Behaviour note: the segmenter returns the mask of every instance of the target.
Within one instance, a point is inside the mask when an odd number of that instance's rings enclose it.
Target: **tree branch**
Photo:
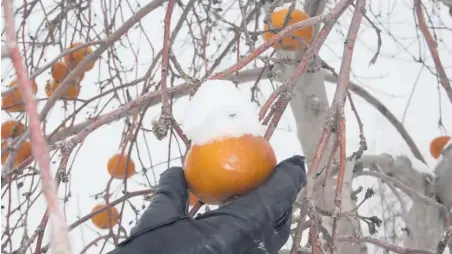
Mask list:
[[[7,41],[6,46],[16,71],[18,87],[27,112],[29,117],[29,130],[31,130],[32,152],[38,163],[40,170],[40,174],[42,185],[42,190],[47,204],[47,208],[51,224],[51,231],[52,247],[56,253],[67,254],[71,254],[71,246],[65,221],[63,214],[61,213],[56,191],[56,187],[50,172],[50,159],[48,147],[45,139],[41,133],[40,128],[40,120],[37,111],[37,103],[34,96],[33,87],[24,67],[17,43],[13,9],[11,1],[7,0],[3,0]],[[11,161],[14,156],[9,156]]]

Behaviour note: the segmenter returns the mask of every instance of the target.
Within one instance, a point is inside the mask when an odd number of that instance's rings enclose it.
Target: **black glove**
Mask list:
[[[133,229],[129,238],[119,244],[110,254],[145,254],[150,253],[167,254],[182,253],[186,254],[225,253],[237,254],[246,253],[277,253],[287,240],[290,233],[290,224],[292,205],[301,186],[306,180],[304,157],[300,156],[295,156],[279,163],[270,179],[264,184],[246,195],[236,198],[231,202],[215,210],[199,215],[194,219],[187,216],[188,208],[188,192],[182,167],[174,167],[167,170],[161,175],[158,188],[152,202]]]

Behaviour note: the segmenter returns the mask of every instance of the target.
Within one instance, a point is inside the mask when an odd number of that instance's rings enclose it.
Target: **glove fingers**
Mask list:
[[[157,211],[162,212],[170,217],[177,216],[181,216],[186,215],[188,192],[183,170],[181,167],[173,167],[166,170],[161,176],[159,180],[159,186],[152,201],[151,206]]]
[[[201,217],[215,216],[215,213],[222,214],[229,214],[236,218],[241,218],[241,223],[248,221],[253,227],[257,227],[262,224],[267,225],[271,222],[276,229],[280,222],[291,208],[298,192],[301,187],[306,181],[306,177],[304,157],[300,156],[294,156],[283,161],[277,165],[275,171],[268,181],[258,188],[244,196],[237,198],[230,203]]]
[[[246,195],[238,198],[229,205],[230,209],[238,209],[243,206],[249,207],[251,209],[255,209],[267,214],[271,220],[275,222],[286,214],[287,210],[291,208],[294,201],[299,190],[306,180],[306,176],[304,162],[304,157],[300,156],[294,156],[283,161],[277,165],[275,171],[268,181],[258,188]]]
[[[187,204],[188,192],[183,170],[181,167],[173,167],[168,169],[161,175],[158,188],[148,208],[138,222],[137,226],[132,230],[132,234],[144,230],[169,223],[183,217],[187,217]]]

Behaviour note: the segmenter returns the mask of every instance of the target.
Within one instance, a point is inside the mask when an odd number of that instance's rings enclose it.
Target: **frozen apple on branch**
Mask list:
[[[244,195],[266,182],[273,172],[276,165],[276,157],[272,147],[262,136],[265,130],[259,121],[256,108],[250,100],[246,98],[231,81],[217,80],[209,80],[202,84],[188,105],[183,126],[184,131],[188,138],[192,140],[192,145],[185,158],[184,171],[189,190],[196,198],[205,203],[214,205],[223,204],[235,196]]]

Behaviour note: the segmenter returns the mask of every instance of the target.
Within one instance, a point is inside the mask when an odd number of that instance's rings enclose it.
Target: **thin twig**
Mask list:
[[[360,135],[359,133],[360,145],[359,150],[356,152],[354,152],[353,157],[360,158],[364,152],[365,151],[367,150],[367,142],[364,133],[363,124],[356,108],[349,90],[347,90],[347,97],[352,110],[353,111],[358,124]]]

